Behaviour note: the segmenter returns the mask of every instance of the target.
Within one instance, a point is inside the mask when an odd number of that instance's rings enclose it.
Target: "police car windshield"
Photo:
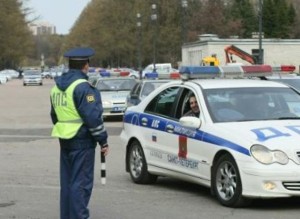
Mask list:
[[[250,87],[248,88],[237,88],[215,89],[208,89],[204,91],[205,98],[211,117],[214,122],[227,122],[250,121],[268,120],[289,119],[300,119],[300,95],[293,90],[288,88],[264,87]]]
[[[137,82],[133,79],[114,79],[102,80],[100,79],[96,85],[96,88],[101,91],[130,91],[132,88],[136,83]]]

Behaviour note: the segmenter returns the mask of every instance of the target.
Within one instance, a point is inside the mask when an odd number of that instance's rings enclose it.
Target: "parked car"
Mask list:
[[[200,67],[196,70],[183,72],[186,77],[184,81],[176,80],[162,85],[149,94],[141,103],[135,106],[128,107],[124,114],[121,138],[124,144],[125,168],[134,183],[141,184],[154,183],[158,177],[165,176],[172,177],[209,187],[220,204],[229,207],[237,207],[249,205],[252,199],[261,197],[266,198],[291,197],[300,195],[300,93],[284,84],[272,81],[248,79],[199,79],[192,80],[187,78],[202,78],[208,74],[207,68],[203,72]],[[190,108],[189,97],[195,95],[201,114],[197,117],[183,116]],[[256,67],[254,75],[259,73],[259,67]],[[219,73],[212,72],[211,76],[213,78]]]
[[[0,74],[1,76],[6,78],[8,82],[9,81],[12,80],[13,77],[12,74],[11,74],[6,70],[2,70],[1,72],[0,70]]]
[[[163,84],[172,81],[170,80],[140,80],[142,81],[138,81],[137,83],[132,89],[127,97],[127,105],[130,106],[139,104],[139,103],[153,91],[157,88]]]
[[[41,73],[42,77],[42,78],[51,79],[53,78],[51,70],[52,69],[44,71]]]
[[[23,72],[23,86],[30,85],[38,85],[42,86],[43,84],[43,79],[40,71],[32,70],[27,70]]]
[[[142,76],[143,78],[152,79],[156,78],[165,79],[170,79],[171,77],[170,75],[173,71],[174,73],[174,67],[173,69],[171,63],[156,63],[155,66],[155,72],[154,69],[154,64],[150,64],[144,68],[142,72]]]
[[[136,84],[136,80],[132,78],[126,77],[110,77],[106,78],[102,78],[98,80],[95,86],[99,91],[100,91],[103,105],[103,111],[104,109],[103,116],[105,117],[114,116],[118,116],[123,115],[127,107],[126,98],[130,91],[134,86]]]
[[[295,74],[275,74],[271,76],[269,76],[268,75],[267,80],[275,81],[279,82],[284,83],[300,91],[300,76],[299,76]]]
[[[99,72],[92,72],[92,73],[90,72],[86,75],[88,75],[88,81],[94,86],[95,86],[97,82],[101,77]]]
[[[11,79],[15,79],[19,77],[19,72],[13,69],[6,69],[2,71],[6,73],[5,74],[9,75]]]
[[[8,80],[6,75],[2,74],[0,74],[0,84],[5,84]]]

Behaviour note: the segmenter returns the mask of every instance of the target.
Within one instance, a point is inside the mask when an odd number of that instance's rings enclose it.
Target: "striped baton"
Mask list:
[[[104,152],[101,152],[100,150],[101,158],[101,184],[105,185],[106,183],[106,164]]]

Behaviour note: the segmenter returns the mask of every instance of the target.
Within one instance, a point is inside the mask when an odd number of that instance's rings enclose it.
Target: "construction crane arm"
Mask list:
[[[231,45],[225,48],[226,61],[226,64],[232,62],[232,55],[235,55],[244,60],[252,64],[256,64],[257,63],[255,57],[254,57],[248,53],[233,45]]]

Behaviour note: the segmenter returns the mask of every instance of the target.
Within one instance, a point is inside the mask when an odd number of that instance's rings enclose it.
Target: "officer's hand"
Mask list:
[[[106,146],[101,148],[101,152],[105,153],[104,154],[105,157],[109,152],[109,146],[108,145]]]

